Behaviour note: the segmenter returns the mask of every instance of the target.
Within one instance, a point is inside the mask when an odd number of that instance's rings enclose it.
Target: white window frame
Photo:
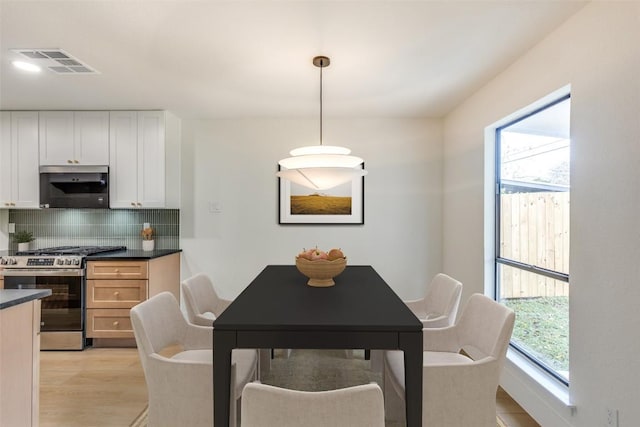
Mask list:
[[[495,264],[496,208],[496,168],[497,164],[496,153],[496,130],[519,118],[538,110],[554,101],[571,93],[571,86],[567,85],[512,113],[485,128],[484,133],[484,222],[484,294],[492,298],[496,298],[495,278],[496,272]],[[557,404],[557,411],[568,410],[564,416],[570,417],[575,411],[575,406],[570,402],[569,386],[541,368],[517,351],[510,348],[507,353],[507,361],[501,377],[501,384],[518,402],[530,402],[523,408],[531,413],[538,406],[548,406],[548,401],[542,397],[545,396]],[[533,385],[526,385],[533,379]],[[536,394],[536,401],[530,398]]]

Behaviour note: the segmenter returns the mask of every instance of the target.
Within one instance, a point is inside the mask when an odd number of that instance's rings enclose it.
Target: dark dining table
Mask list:
[[[214,370],[214,427],[228,427],[230,410],[231,352],[235,348],[336,349],[398,349],[404,351],[406,418],[408,427],[417,427],[422,425],[422,324],[374,269],[370,266],[347,266],[344,272],[334,278],[335,286],[321,288],[308,286],[307,279],[292,265],[268,265],[214,322],[213,346]]]

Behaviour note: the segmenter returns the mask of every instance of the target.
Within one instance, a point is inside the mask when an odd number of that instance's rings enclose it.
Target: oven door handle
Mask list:
[[[44,276],[51,277],[55,276],[62,277],[79,277],[84,276],[84,269],[71,269],[49,270],[29,269],[31,270],[23,269],[6,269],[1,272],[2,276],[7,277],[40,277]]]

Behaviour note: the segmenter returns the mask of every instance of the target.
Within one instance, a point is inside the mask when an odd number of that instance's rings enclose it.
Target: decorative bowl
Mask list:
[[[307,285],[315,287],[328,287],[336,285],[333,278],[343,272],[346,267],[346,258],[340,258],[331,261],[327,260],[309,260],[300,257],[296,257],[296,267],[302,274],[309,278]]]

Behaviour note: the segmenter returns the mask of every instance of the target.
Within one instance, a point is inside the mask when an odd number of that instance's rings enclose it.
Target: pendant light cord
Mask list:
[[[323,139],[323,94],[322,73],[323,65],[321,61],[320,72],[320,144],[322,147]]]
[[[319,123],[320,127],[320,147],[323,143],[323,68],[329,66],[330,62],[329,58],[325,56],[317,56],[313,58],[313,63],[315,66],[320,68],[320,91],[319,89],[320,107],[319,109],[320,117]]]

